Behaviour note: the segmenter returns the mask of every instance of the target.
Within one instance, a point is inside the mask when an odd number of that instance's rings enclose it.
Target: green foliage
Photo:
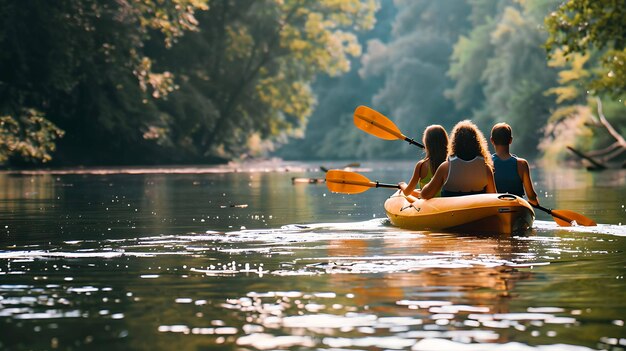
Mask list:
[[[377,158],[414,156],[415,150],[406,145],[397,148],[353,129],[351,113],[358,104],[370,105],[391,117],[408,136],[419,138],[427,125],[437,123],[450,128],[457,120],[472,117],[486,132],[496,120],[511,123],[515,136],[514,151],[531,158],[540,142],[593,118],[594,104],[589,94],[603,97],[607,117],[621,132],[626,88],[625,7],[618,1],[569,0],[560,6],[557,0],[430,0],[386,2],[377,19],[378,0],[166,0],[71,0],[0,2],[0,113],[1,119],[0,164],[15,164],[22,161],[73,164],[185,162],[207,162],[249,155],[260,155],[295,137],[282,154],[292,157]],[[564,133],[583,145],[600,144],[607,139],[585,129],[582,133]],[[546,61],[545,46],[550,50],[550,63]]]
[[[436,123],[451,128],[454,122],[461,118],[444,95],[444,90],[451,88],[452,82],[445,77],[449,67],[449,58],[452,52],[452,47],[460,34],[466,30],[469,24],[467,20],[470,8],[466,4],[455,1],[402,1],[397,4],[399,13],[394,22],[392,38],[388,43],[374,40],[368,44],[368,50],[363,59],[363,67],[360,72],[364,79],[382,79],[384,83],[372,98],[372,106],[393,119],[405,134],[419,139],[424,128],[430,124]],[[416,150],[408,145],[393,147],[386,146],[380,151],[380,142],[372,142],[369,157],[414,157]],[[361,153],[364,145],[358,145]]]
[[[593,76],[590,67],[593,63],[597,63],[597,56],[590,53],[573,53],[567,54],[562,50],[555,50],[550,59],[549,65],[559,70],[558,75],[558,85],[546,90],[545,95],[556,95],[556,101],[557,105],[553,110],[545,128],[546,132],[540,144],[540,148],[547,160],[557,160],[566,158],[565,146],[572,146],[585,150],[592,148],[603,148],[615,141],[597,121],[595,116],[597,109],[596,99],[586,90]],[[622,102],[609,99],[604,97],[604,113],[607,119],[618,131],[626,126],[626,107]]]
[[[546,94],[553,94],[557,96],[556,102],[559,104],[566,102],[573,102],[580,101],[585,95],[581,89],[591,73],[583,67],[589,61],[589,54],[572,54],[567,57],[563,51],[557,51],[552,57],[548,64],[552,67],[560,68],[558,83],[562,85],[547,89]],[[555,113],[560,116],[562,114]]]
[[[549,117],[553,102],[543,94],[544,90],[555,83],[555,70],[547,66],[545,55],[540,45],[545,41],[545,33],[541,31],[540,26],[547,7],[556,3],[537,0],[520,2],[499,2],[497,6],[487,1],[474,1],[472,10],[474,26],[468,35],[461,36],[455,45],[450,68],[448,74],[455,82],[454,87],[446,91],[446,95],[454,102],[457,109],[471,115],[482,129],[487,132],[495,122],[507,122],[512,126],[515,137],[513,151],[530,158],[538,153],[536,146],[541,136],[540,131]]]
[[[485,97],[482,87],[484,83],[483,77],[483,73],[487,67],[488,59],[493,54],[494,48],[489,36],[495,28],[495,21],[488,17],[484,23],[473,28],[468,36],[461,36],[455,45],[451,58],[451,63],[450,68],[447,73],[449,77],[454,80],[454,86],[445,92],[446,96],[454,102],[457,110],[462,111],[468,115],[471,111],[480,107]]]
[[[615,98],[622,99],[626,99],[626,49],[620,50],[609,50],[603,55],[602,59],[601,68],[597,69],[596,79],[589,84],[591,89],[600,93],[605,93]]]
[[[550,65],[559,71],[559,82],[545,92],[557,96],[556,102],[558,106],[554,109],[546,127],[547,132],[540,146],[548,159],[564,159],[564,150],[554,146],[574,145],[584,150],[591,148],[602,148],[614,142],[603,127],[599,126],[594,115],[597,109],[595,96],[601,97],[609,108],[605,111],[606,118],[618,131],[626,125],[625,115],[626,105],[623,100],[626,95],[626,9],[622,1],[606,0],[569,0],[547,16],[545,22],[549,35],[544,45],[550,54]]]
[[[359,71],[362,66],[359,58],[352,58],[351,63],[352,69],[344,75],[334,77],[323,75],[317,78],[313,87],[318,102],[311,116],[307,121],[306,132],[295,136],[275,153],[279,156],[287,159],[318,158],[324,159],[333,158],[351,159],[355,158],[369,158],[378,156],[377,151],[384,150],[389,144],[376,140],[353,127],[352,120],[352,114],[356,106],[369,102],[376,91],[380,89],[383,84],[382,80],[364,79],[359,75]],[[375,38],[382,41],[389,40],[391,33],[391,26],[396,14],[396,9],[391,2],[385,2],[383,7],[376,13],[376,26],[370,31],[362,31],[358,33],[359,43],[365,43]]]
[[[172,0],[165,4],[159,0],[109,2],[97,0],[65,0],[46,2],[28,0],[19,2],[0,2],[0,15],[4,19],[0,27],[0,114],[18,115],[23,108],[36,109],[39,117],[47,119],[67,132],[58,145],[60,160],[69,163],[129,162],[151,146],[141,139],[141,130],[147,127],[147,122],[158,118],[153,101],[174,89],[169,72],[153,72],[152,59],[146,54],[145,45],[152,35],[163,46],[174,41],[185,30],[193,29],[195,20],[193,16],[195,10],[206,8],[206,1],[188,0]]]
[[[12,115],[24,108],[34,108],[41,112],[40,116],[59,126],[67,135],[59,143],[58,161],[64,163],[132,163],[213,161],[218,157],[233,157],[241,153],[270,147],[272,141],[301,131],[316,102],[309,84],[318,73],[338,75],[350,70],[350,59],[362,53],[353,31],[371,29],[378,4],[376,0],[320,1],[288,0],[241,1],[175,0],[108,1],[102,0],[65,0],[46,2],[26,0],[20,3],[0,2],[0,15],[5,19],[0,27],[0,114]]]
[[[624,67],[626,38],[626,7],[621,0],[568,0],[546,18],[545,22],[549,35],[545,43],[547,51],[552,53],[561,48],[566,56],[575,53],[584,54],[593,50],[604,52],[601,68],[589,86],[599,94],[610,93],[614,98],[626,96],[626,71]]]
[[[9,116],[0,116],[0,164],[5,162],[12,158],[20,158],[28,162],[49,162],[52,158],[51,154],[56,150],[55,140],[63,136],[64,132],[42,116],[41,112],[34,110],[25,110],[21,115],[16,118]]]
[[[211,155],[229,158],[245,153],[259,152],[272,147],[272,141],[284,140],[287,136],[300,135],[315,105],[315,98],[310,86],[316,75],[322,73],[334,76],[347,72],[351,66],[351,58],[361,55],[361,48],[353,31],[371,29],[378,4],[372,0],[333,1],[329,0],[312,2],[298,1],[232,1],[213,3],[209,10],[199,15],[200,32],[186,34],[173,49],[162,54],[161,66],[179,78],[181,88],[159,105],[172,119],[164,126],[169,130],[168,137],[174,147],[184,150],[189,157],[205,157]]]
[[[321,111],[335,111],[324,105],[348,104],[349,108],[331,115],[340,122],[321,124],[310,123],[306,139],[322,140],[305,155],[318,157],[367,158],[406,157],[415,151],[407,146],[392,146],[353,129],[350,112],[359,104],[370,104],[393,119],[407,135],[417,138],[428,124],[437,123],[449,127],[461,118],[472,118],[487,134],[494,122],[504,121],[512,125],[514,132],[513,151],[525,157],[539,156],[542,151],[559,160],[567,142],[580,147],[588,147],[607,139],[599,137],[598,128],[590,128],[595,107],[587,101],[587,91],[619,92],[626,79],[615,79],[625,68],[623,51],[615,49],[602,58],[594,51],[582,55],[574,52],[566,56],[553,51],[551,61],[547,60],[544,45],[550,35],[543,24],[547,15],[563,10],[558,0],[468,0],[464,2],[397,1],[398,14],[394,20],[392,38],[370,41],[360,69],[361,79],[351,79],[345,89],[353,89],[358,85],[361,92],[339,93],[340,87],[324,87],[332,97],[317,108]],[[623,113],[607,109],[607,117],[621,130],[623,124],[618,120]],[[605,10],[617,6],[617,2],[598,1],[592,5],[603,4]],[[609,47],[623,40],[623,33],[614,32],[616,39],[607,43]],[[553,139],[559,135],[569,139]],[[614,12],[606,15],[615,18]]]
[[[547,16],[545,22],[550,35],[546,42],[546,46],[549,51],[562,47],[565,49],[565,54],[576,52],[585,53],[592,45],[599,49],[609,46],[619,50],[623,49],[626,43],[626,8],[621,0],[567,0],[558,9]]]

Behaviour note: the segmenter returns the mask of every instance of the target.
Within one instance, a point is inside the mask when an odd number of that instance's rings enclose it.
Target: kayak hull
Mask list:
[[[386,200],[384,206],[386,213],[392,224],[401,228],[415,230],[444,231],[482,233],[498,233],[509,234],[515,232],[522,232],[531,228],[534,220],[535,214],[530,204],[522,198],[508,194],[484,194],[455,197],[443,197],[426,200],[418,199],[411,204],[401,193],[397,192]]]

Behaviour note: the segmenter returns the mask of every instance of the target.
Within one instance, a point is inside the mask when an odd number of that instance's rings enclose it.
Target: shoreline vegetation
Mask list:
[[[0,174],[13,175],[100,175],[127,174],[208,174],[231,173],[265,173],[269,172],[286,173],[301,173],[306,172],[319,173],[319,177],[310,179],[323,179],[324,169],[353,169],[369,173],[372,169],[367,165],[387,160],[362,160],[359,167],[347,167],[339,160],[286,160],[276,158],[266,158],[250,159],[243,161],[232,161],[222,164],[200,165],[149,165],[117,166],[89,166],[36,168],[32,167],[26,168],[0,169]],[[531,169],[543,168],[541,169],[569,168],[573,169],[580,168],[577,161],[568,161],[557,165],[543,160],[536,160],[530,165]],[[618,163],[608,163],[605,169],[610,170],[625,169]],[[415,159],[397,159],[392,162],[406,163],[407,167],[415,163]],[[317,164],[324,164],[327,166],[317,166]]]
[[[25,175],[41,175],[45,174],[60,175],[76,174],[95,175],[126,174],[198,174],[221,173],[256,172],[294,172],[319,171],[319,168],[304,166],[301,162],[287,161],[276,158],[266,159],[250,160],[243,162],[235,162],[231,161],[223,164],[201,165],[156,165],[112,166],[74,167],[11,169],[0,170],[0,174]]]
[[[397,2],[374,0],[328,1],[234,1],[191,0],[120,2],[69,0],[62,2],[0,3],[0,15],[6,19],[0,26],[0,167],[14,168],[115,165],[177,165],[220,164],[248,158],[278,157],[289,160],[405,159],[416,155],[409,146],[392,148],[347,129],[355,106],[369,105],[389,116],[413,137],[419,136],[429,124],[440,124],[449,130],[459,120],[470,119],[484,131],[497,122],[507,122],[516,131],[514,152],[530,159],[545,159],[553,163],[576,160],[584,153],[599,164],[626,161],[626,94],[626,9],[617,2],[580,0],[428,1]]]

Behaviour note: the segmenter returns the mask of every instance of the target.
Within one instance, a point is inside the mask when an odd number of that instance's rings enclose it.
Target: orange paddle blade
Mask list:
[[[361,105],[356,108],[354,112],[354,123],[356,127],[370,134],[386,140],[394,140],[399,139],[403,140],[406,138],[392,121],[379,112],[366,106]]]
[[[367,177],[357,173],[338,170],[329,170],[326,174],[326,185],[330,191],[339,193],[352,194],[360,193],[368,190],[371,188],[376,186],[376,183],[371,182]]]
[[[597,224],[595,221],[581,214],[568,210],[552,210],[551,214],[556,223],[560,226],[571,226],[574,221],[577,225],[584,226],[596,226]]]

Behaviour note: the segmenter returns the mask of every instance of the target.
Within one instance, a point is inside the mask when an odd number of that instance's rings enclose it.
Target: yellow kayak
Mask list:
[[[385,201],[384,208],[392,224],[402,228],[414,230],[436,230],[478,233],[500,233],[509,234],[513,232],[521,232],[530,229],[534,220],[535,214],[530,204],[522,198],[508,194],[484,194],[455,197],[445,197],[433,198],[428,200],[418,199],[411,203],[401,193],[397,192]]]

